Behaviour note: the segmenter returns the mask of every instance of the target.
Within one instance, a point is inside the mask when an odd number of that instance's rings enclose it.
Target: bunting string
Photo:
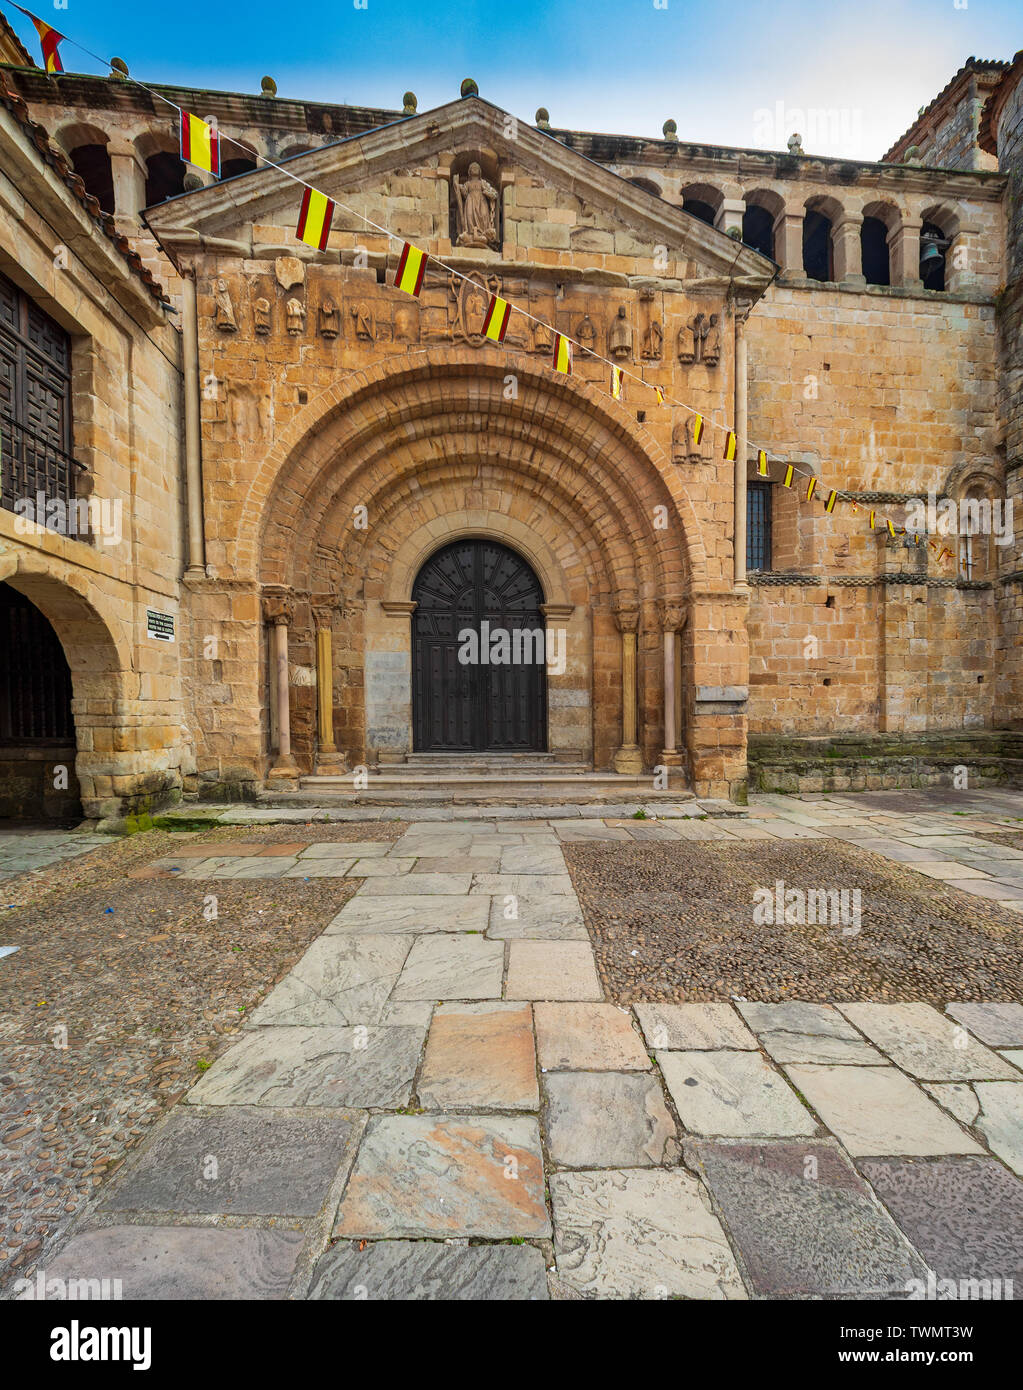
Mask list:
[[[551,366],[559,374],[572,375],[575,352],[609,367],[609,391],[614,400],[622,402],[627,379],[653,390],[657,404],[681,409],[693,417],[690,428],[692,442],[698,446],[708,425],[725,435],[722,458],[730,463],[737,459],[738,438],[734,428],[671,396],[640,374],[621,367],[521,307],[492,294],[480,335],[502,345],[513,311],[544,331],[552,339]],[[429,254],[351,206],[330,197],[282,165],[262,155],[256,156],[261,166],[272,168],[303,189],[295,231],[296,238],[319,252],[326,251],[334,215],[338,208],[401,247],[394,282],[396,288],[418,299],[430,262],[459,281],[479,286],[469,275]],[[12,0],[5,1],[30,19],[38,31],[46,73],[64,73],[58,46],[65,41],[125,80],[131,82],[177,112],[181,159],[219,179],[222,146],[229,145],[251,156],[250,147],[222,132],[216,122],[207,122],[179,106],[167,96],[119,69],[69,36],[61,34]],[[793,463],[787,463],[781,485],[790,490],[797,475],[808,479],[803,502],[812,501],[819,483],[815,474]],[[892,538],[908,534],[906,528],[869,510],[869,529],[886,529]],[[829,489],[824,505],[825,513],[833,513],[839,501],[851,503],[853,512],[861,510],[853,495],[840,489]],[[770,477],[769,451],[747,440],[747,450],[755,450],[758,477]],[[941,562],[953,552],[929,538],[928,543]],[[913,532],[916,545],[920,545],[924,533]]]

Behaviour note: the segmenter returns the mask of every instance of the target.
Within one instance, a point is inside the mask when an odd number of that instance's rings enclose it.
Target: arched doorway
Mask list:
[[[518,553],[492,540],[469,538],[445,546],[426,561],[416,579],[411,596],[416,605],[412,631],[413,739],[416,752],[545,751],[547,746],[547,698],[542,585],[529,564]]]
[[[0,583],[0,819],[60,820],[81,818],[81,807],[75,770],[76,740],[71,704],[72,692],[71,673],[61,642],[46,616],[27,597],[5,583]]]

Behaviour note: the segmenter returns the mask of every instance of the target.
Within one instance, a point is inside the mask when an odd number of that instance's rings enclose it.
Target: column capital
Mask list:
[[[285,586],[265,586],[262,591],[262,608],[264,621],[273,626],[289,626],[294,618],[295,598],[293,590]]]
[[[398,617],[412,617],[419,604],[415,601],[381,600],[381,607],[387,616]]]
[[[669,599],[659,599],[658,604],[658,614],[663,632],[674,632],[684,628],[687,620],[687,610],[685,605],[681,600]]]
[[[331,630],[335,616],[343,613],[344,607],[343,600],[339,594],[315,595],[311,602],[311,610],[315,629],[318,631],[324,629]]]
[[[639,610],[638,603],[633,599],[626,599],[614,604],[613,611],[616,624],[620,633],[638,632],[639,616]]]

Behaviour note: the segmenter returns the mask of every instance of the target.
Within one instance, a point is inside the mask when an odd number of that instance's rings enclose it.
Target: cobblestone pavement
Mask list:
[[[581,816],[412,822],[394,841],[357,841],[348,826],[316,844],[299,833],[277,853],[160,855],[146,873],[175,873],[205,894],[225,880],[270,879],[312,893],[319,875],[360,884],[190,1090],[79,1214],[68,1240],[40,1253],[41,1280],[120,1279],[124,1298],[689,1298],[1006,1297],[1023,1285],[1023,1003],[1008,991],[940,999],[805,999],[607,1000],[566,857],[566,846],[692,842],[819,841],[822,857],[841,840],[882,857],[892,882],[915,894],[924,880],[1010,929],[1023,896],[1000,833],[1019,830],[1023,798],[1006,793],[877,795],[758,799],[748,818],[650,821]]]

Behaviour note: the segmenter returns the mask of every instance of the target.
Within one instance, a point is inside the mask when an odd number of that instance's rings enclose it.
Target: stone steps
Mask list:
[[[384,777],[373,776],[367,789],[353,790],[351,776],[307,776],[300,779],[298,792],[282,792],[260,798],[261,804],[322,805],[402,806],[407,805],[576,805],[589,804],[637,806],[660,801],[675,802],[694,800],[692,793],[680,787],[655,792],[648,777],[625,777],[610,773],[583,772],[566,775],[548,773],[514,777],[506,774],[452,774],[442,770],[434,774],[411,773]]]

